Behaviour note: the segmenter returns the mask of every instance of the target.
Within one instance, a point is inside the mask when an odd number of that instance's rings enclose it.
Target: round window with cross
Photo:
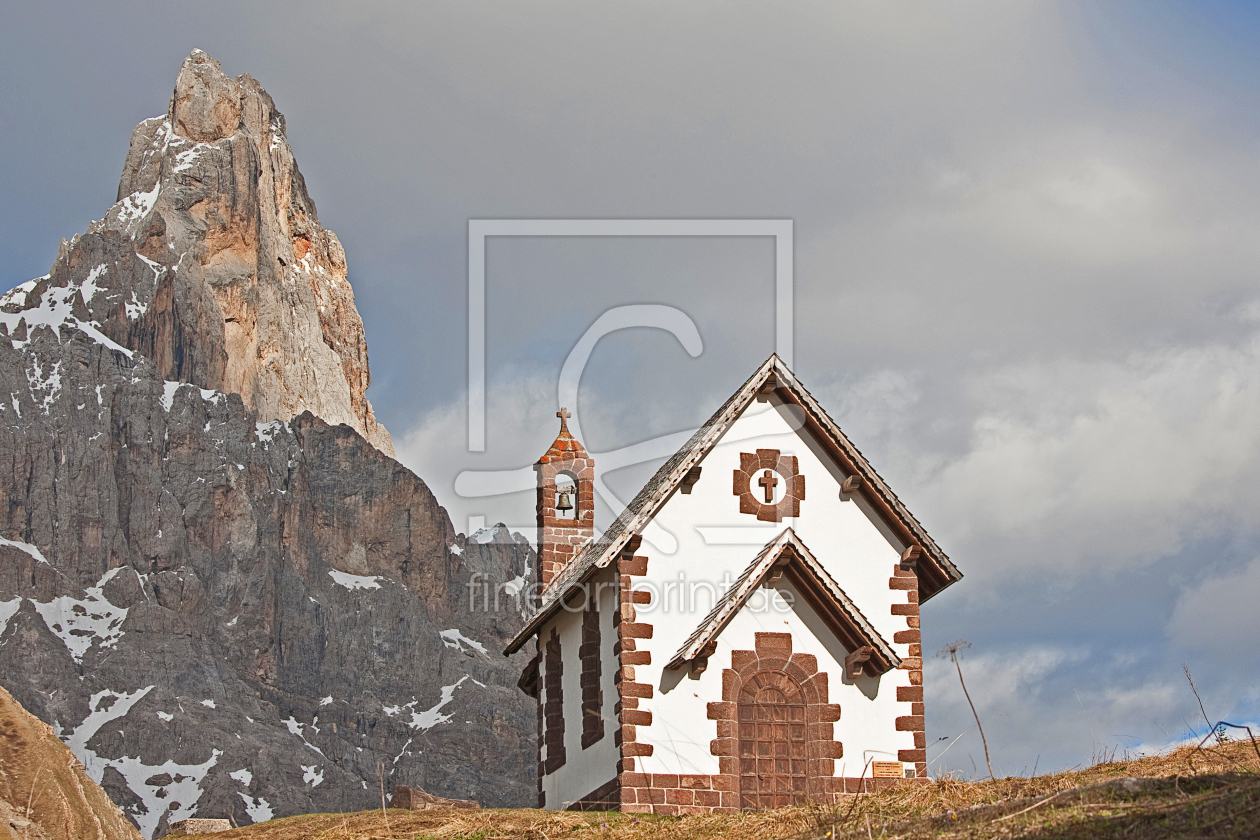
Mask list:
[[[754,514],[759,520],[777,522],[786,517],[799,517],[800,502],[805,498],[805,478],[799,473],[797,457],[781,455],[780,450],[759,449],[754,453],[740,453],[740,467],[734,471],[733,493],[739,498],[740,513]]]

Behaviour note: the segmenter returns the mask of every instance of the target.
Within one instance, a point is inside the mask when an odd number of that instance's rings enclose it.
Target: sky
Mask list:
[[[570,353],[603,313],[643,303],[673,309],[677,335],[648,326],[616,331],[593,346],[574,410],[613,492],[626,501],[661,462],[656,439],[695,428],[775,349],[775,240],[765,237],[491,237],[485,248],[485,452],[468,452],[468,225],[470,219],[791,219],[794,370],[967,576],[924,607],[924,653],[966,638],[961,664],[999,774],[1042,772],[1177,743],[1207,728],[1182,668],[1189,668],[1211,720],[1260,721],[1260,235],[1260,8],[1223,2],[936,3],[470,3],[5,3],[0,39],[0,287],[46,273],[61,239],[82,231],[112,204],[132,127],[165,110],[180,62],[195,47],[260,80],[287,118],[288,137],[324,223],[342,239],[372,355],[372,401],[404,461],[428,482],[461,531],[480,521],[529,526],[533,493],[470,497],[478,473],[528,467],[555,436],[558,376]],[[931,771],[984,774],[983,748],[951,662],[926,660]]]

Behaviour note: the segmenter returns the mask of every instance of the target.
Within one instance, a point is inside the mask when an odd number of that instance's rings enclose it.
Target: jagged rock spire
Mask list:
[[[241,83],[230,79],[222,72],[219,62],[201,50],[195,48],[184,62],[178,75],[168,112],[172,130],[180,136],[199,142],[211,142],[231,136],[241,126]]]
[[[345,253],[335,234],[323,228],[285,136],[285,122],[268,93],[251,76],[226,77],[215,58],[194,49],[180,69],[166,115],[144,121],[135,129],[120,181],[117,205],[63,249],[43,285],[72,286],[90,281],[83,296],[88,316],[109,338],[154,360],[166,379],[237,394],[263,420],[286,420],[308,409],[328,422],[348,424],[385,453],[393,455],[392,441],[365,398],[370,379],[366,338],[347,275]]]

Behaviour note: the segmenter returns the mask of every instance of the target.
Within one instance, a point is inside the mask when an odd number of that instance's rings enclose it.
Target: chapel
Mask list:
[[[723,812],[835,801],[845,794],[926,778],[920,605],[963,576],[780,358],[772,355],[655,474],[605,532],[595,535],[595,462],[569,431],[562,408],[558,438],[537,463],[538,605],[505,652],[534,651],[519,686],[537,700],[539,808],[674,814]]]

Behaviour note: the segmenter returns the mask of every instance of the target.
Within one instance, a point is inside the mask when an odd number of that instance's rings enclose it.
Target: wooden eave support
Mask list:
[[[717,643],[715,639],[706,643],[700,650],[692,662],[692,672],[695,674],[701,674],[707,669],[708,659],[713,655],[716,650]]]
[[[840,498],[843,500],[848,500],[864,486],[864,479],[858,474],[851,475],[842,482],[840,490]]]
[[[855,679],[861,675],[865,669],[866,664],[870,661],[875,651],[873,647],[864,645],[858,648],[844,658],[844,667],[846,675],[851,679]]]
[[[767,572],[763,580],[766,585],[775,585],[780,581],[788,565],[792,558],[786,551]]]
[[[683,476],[680,486],[680,492],[684,494],[690,494],[693,486],[697,483],[701,475],[702,466],[694,466]]]
[[[907,567],[911,569],[917,569],[920,560],[923,555],[923,551],[921,547],[917,545],[909,545],[903,552],[899,561],[903,567]]]
[[[631,557],[639,548],[642,542],[643,537],[639,534],[635,534],[627,539],[620,553],[622,557]]]
[[[520,689],[528,696],[535,699],[539,697],[539,674],[540,654],[536,654],[524,668],[517,684]]]

